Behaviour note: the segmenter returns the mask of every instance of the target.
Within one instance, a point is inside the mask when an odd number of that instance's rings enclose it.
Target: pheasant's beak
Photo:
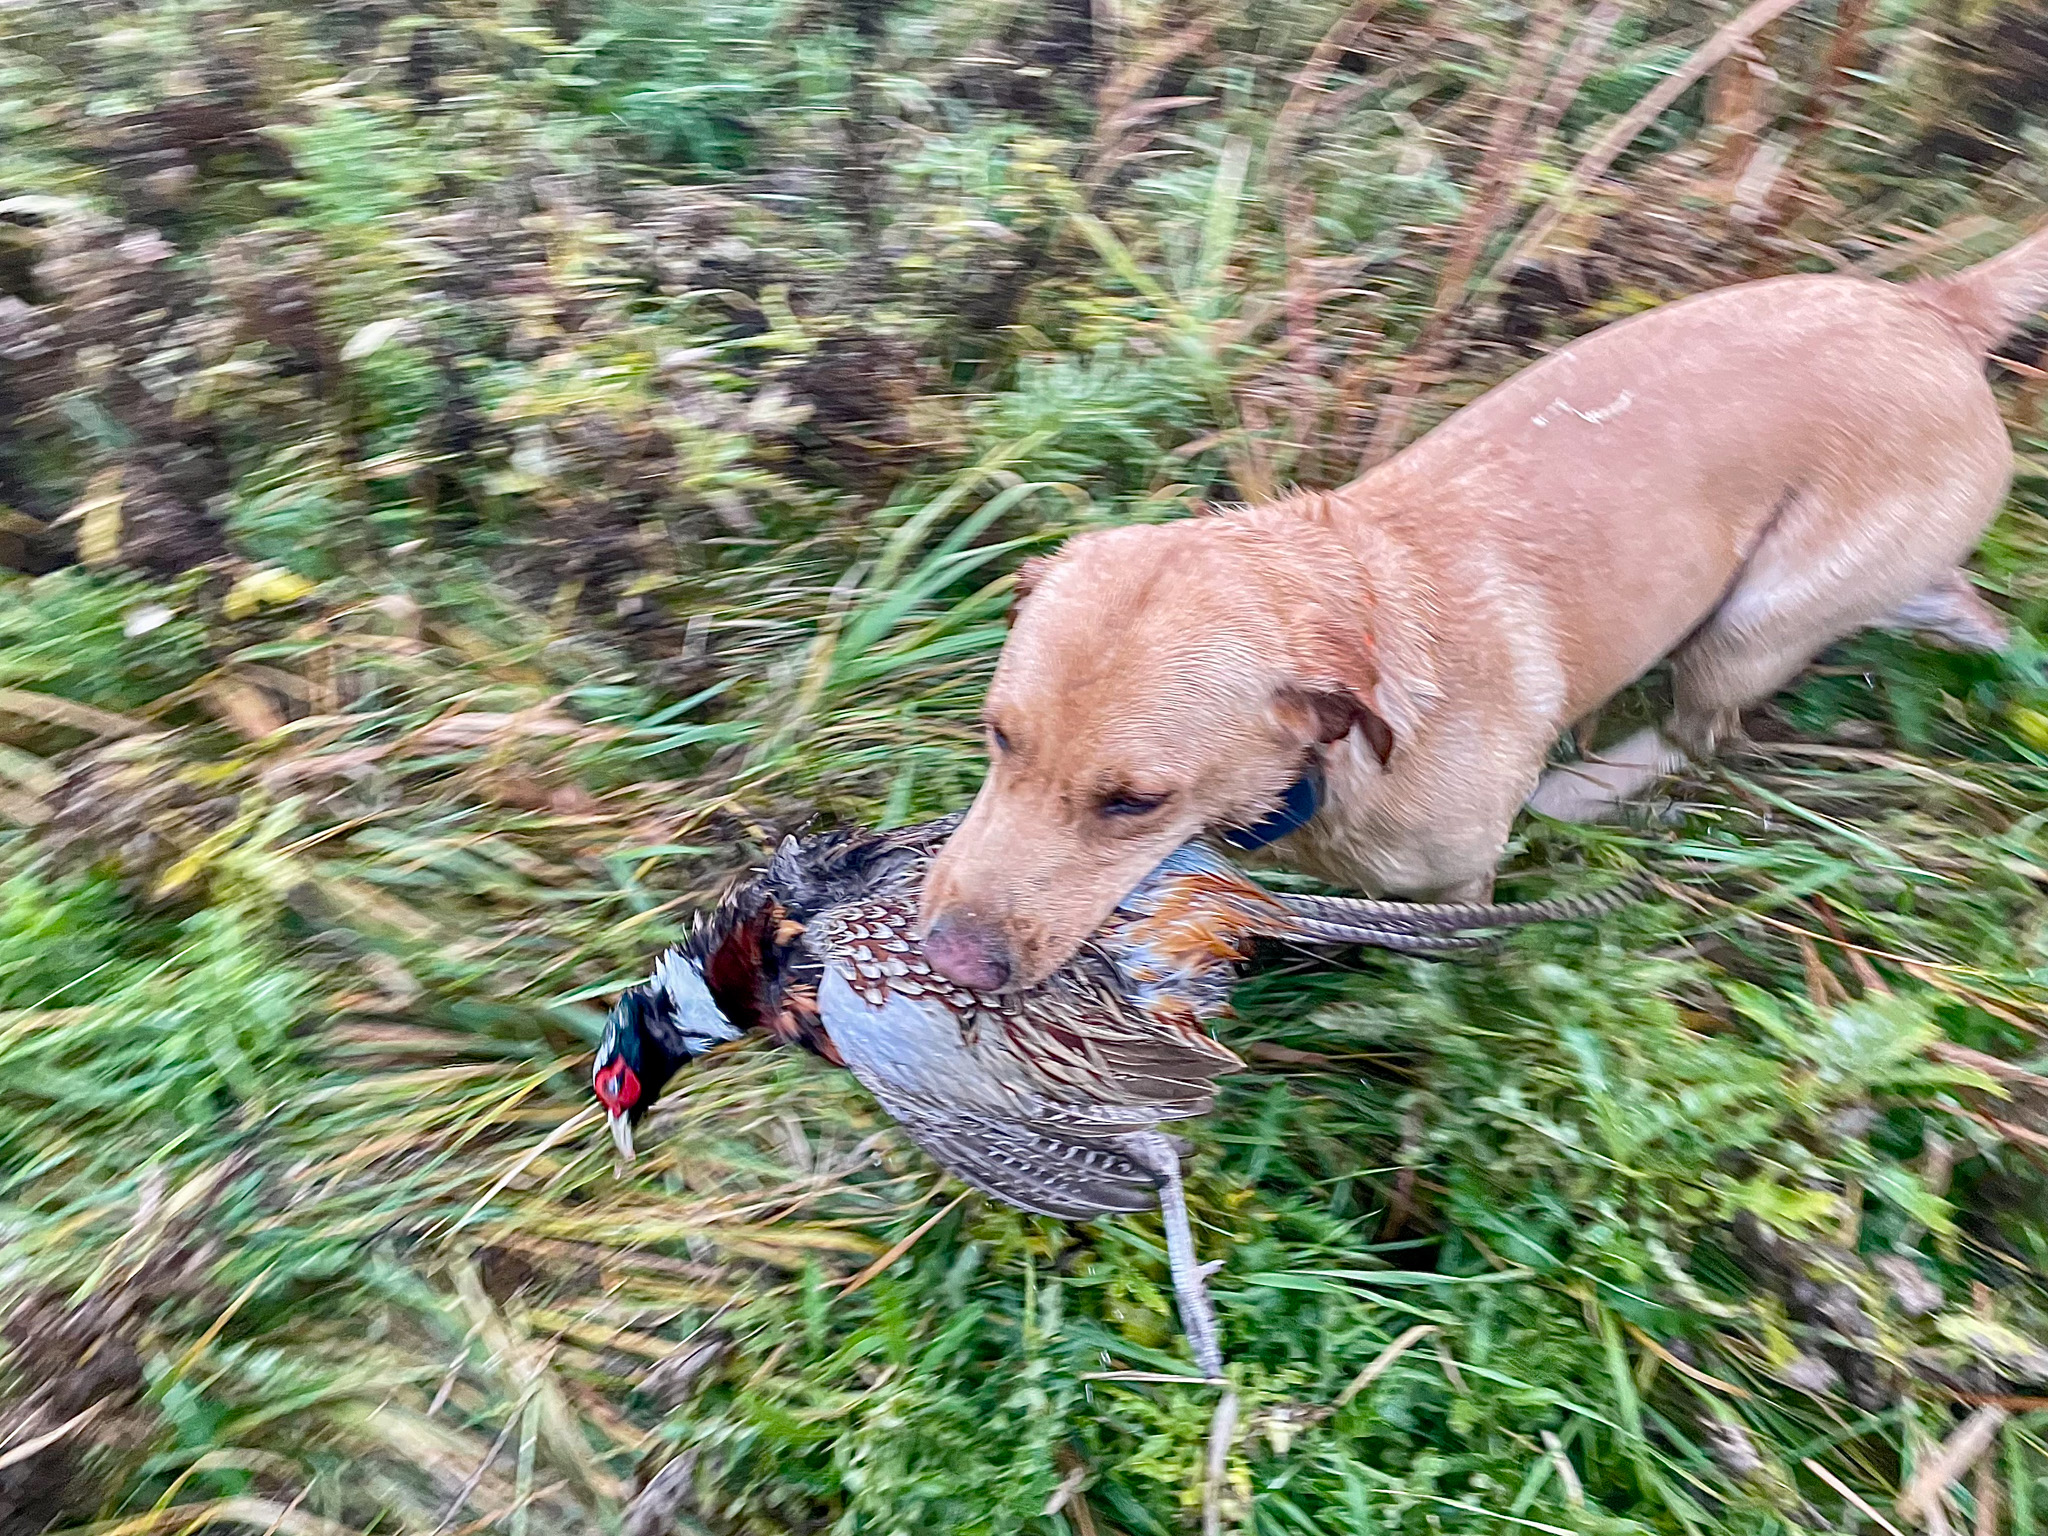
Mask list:
[[[608,1117],[610,1133],[621,1158],[630,1164],[635,1158],[636,1152],[631,1121],[625,1111],[612,1111]]]

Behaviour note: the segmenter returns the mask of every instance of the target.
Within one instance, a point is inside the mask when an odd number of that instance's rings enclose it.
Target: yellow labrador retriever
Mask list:
[[[1183,839],[1209,828],[1332,881],[1377,892],[1452,899],[1484,896],[1519,806],[1581,819],[1644,787],[1716,740],[1830,642],[1863,626],[1911,628],[1972,648],[1999,648],[2006,630],[1958,568],[2004,500],[2012,453],[1986,375],[1986,353],[2048,299],[2048,229],[1949,279],[1898,285],[1839,275],[1774,278],[1703,294],[1601,329],[1521,372],[1350,486],[1211,517],[1085,534],[1020,574],[1015,620],[986,701],[990,772],[962,825],[934,863],[922,897],[926,955],[957,982],[989,991],[1035,983],[1065,961],[1143,874]],[[1672,717],[1588,762],[1544,772],[1545,755],[1566,730],[1667,655],[1675,667]]]

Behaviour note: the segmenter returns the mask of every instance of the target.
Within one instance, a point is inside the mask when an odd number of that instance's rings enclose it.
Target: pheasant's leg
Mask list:
[[[1196,1254],[1181,1181],[1179,1157],[1168,1137],[1154,1131],[1123,1136],[1122,1144],[1127,1154],[1158,1179],[1159,1195],[1172,1277],[1179,1311],[1196,1363],[1206,1378],[1221,1378],[1223,1365],[1216,1320]]]

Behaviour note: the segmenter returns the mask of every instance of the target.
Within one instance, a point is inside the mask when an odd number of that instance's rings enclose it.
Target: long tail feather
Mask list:
[[[1380,948],[1398,953],[1438,954],[1491,948],[1497,941],[1489,936],[1442,931],[1430,932],[1403,931],[1379,925],[1327,920],[1305,915],[1297,915],[1262,931],[1263,936],[1316,944],[1348,944]]]
[[[1523,926],[1536,923],[1603,917],[1641,900],[1654,888],[1650,876],[1637,876],[1607,891],[1586,895],[1563,896],[1522,903],[1418,903],[1275,893],[1277,899],[1297,915],[1329,923],[1348,924],[1413,935]]]

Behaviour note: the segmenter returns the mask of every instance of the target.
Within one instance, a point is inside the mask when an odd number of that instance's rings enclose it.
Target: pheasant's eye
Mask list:
[[[1146,794],[1128,789],[1118,789],[1104,793],[1097,806],[1103,816],[1115,818],[1133,818],[1147,815],[1163,807],[1170,797],[1166,794]]]

